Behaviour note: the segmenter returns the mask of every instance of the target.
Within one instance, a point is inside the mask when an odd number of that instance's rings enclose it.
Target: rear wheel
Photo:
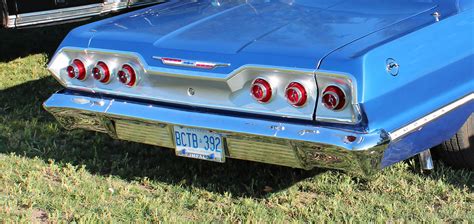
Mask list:
[[[437,150],[440,158],[442,160],[449,165],[457,168],[461,168],[474,169],[474,114],[471,115],[464,124],[461,128],[452,138],[437,146]]]

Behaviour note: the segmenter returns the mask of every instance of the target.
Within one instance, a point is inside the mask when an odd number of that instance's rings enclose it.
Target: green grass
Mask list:
[[[437,162],[437,170],[429,175],[420,174],[415,160],[404,162],[383,171],[373,180],[363,181],[340,172],[320,169],[307,171],[235,160],[229,160],[225,165],[174,157],[172,150],[114,140],[104,134],[78,130],[66,131],[41,107],[41,103],[60,87],[45,69],[45,65],[70,26],[60,26],[40,29],[0,31],[0,220],[7,222],[61,222],[65,221],[88,222],[155,222],[159,221],[176,222],[320,222],[364,222],[368,221],[387,222],[425,221],[430,222],[474,222],[474,173],[463,170],[453,170]]]

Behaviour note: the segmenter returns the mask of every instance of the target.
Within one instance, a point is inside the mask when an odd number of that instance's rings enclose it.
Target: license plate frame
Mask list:
[[[173,138],[175,146],[175,152],[177,156],[182,157],[197,159],[221,163],[225,163],[225,154],[224,139],[222,135],[213,131],[205,129],[181,126],[176,126],[176,124],[173,128]]]

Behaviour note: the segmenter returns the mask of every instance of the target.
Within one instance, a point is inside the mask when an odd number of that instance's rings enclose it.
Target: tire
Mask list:
[[[474,169],[474,114],[472,114],[463,125],[459,131],[450,139],[446,141],[437,147],[436,151],[438,151],[439,158],[447,164],[453,167],[457,168],[461,168]]]

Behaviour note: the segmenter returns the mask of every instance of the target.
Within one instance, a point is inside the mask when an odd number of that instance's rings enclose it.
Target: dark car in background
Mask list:
[[[161,2],[164,0],[0,0],[0,27],[13,28],[44,25],[56,23],[60,23],[93,17],[94,16],[103,15],[125,9],[134,7],[138,7]]]

